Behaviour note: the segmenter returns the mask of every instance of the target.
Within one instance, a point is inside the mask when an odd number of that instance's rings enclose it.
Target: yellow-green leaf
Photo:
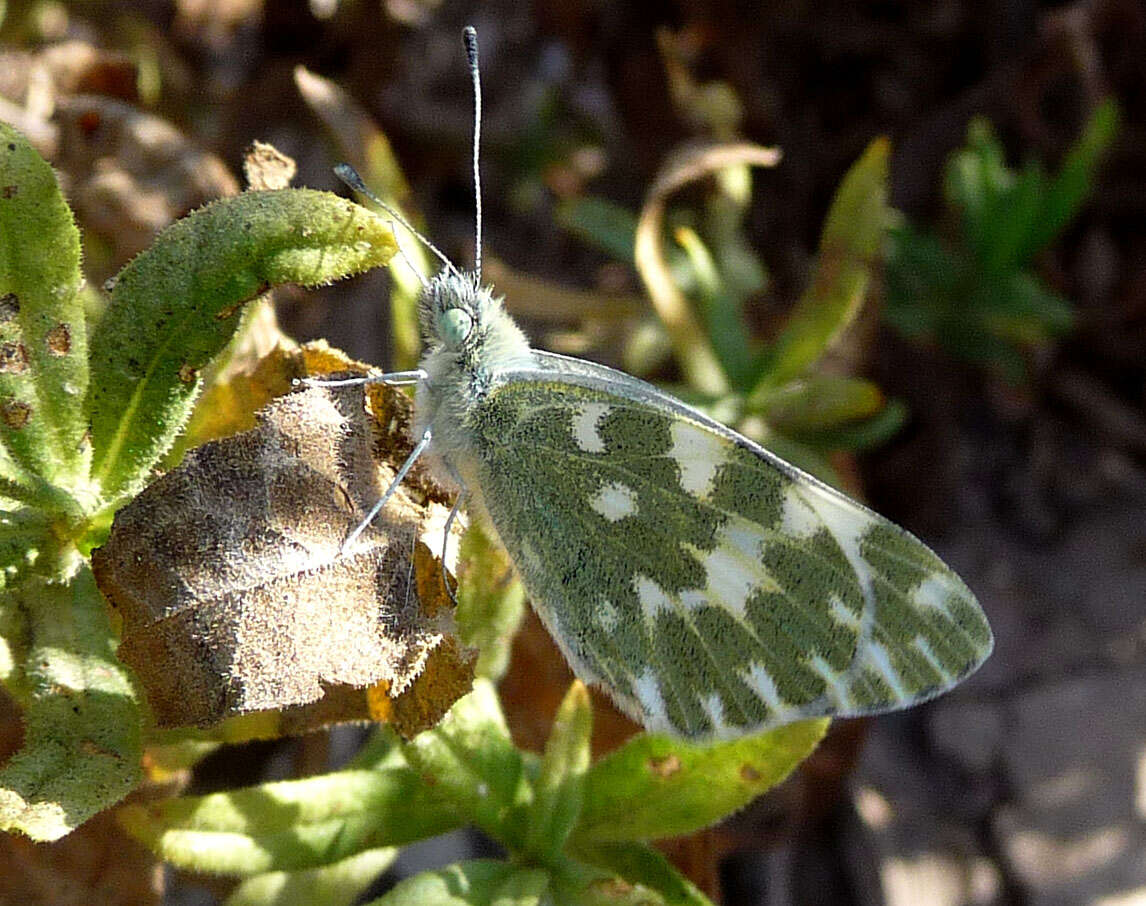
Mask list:
[[[83,305],[78,293],[81,285],[79,233],[52,170],[18,131],[0,122],[0,477],[26,489],[36,489],[40,483],[76,488],[86,479],[89,448],[84,439],[87,428],[83,405],[88,382],[87,344]]]
[[[615,841],[650,840],[694,832],[710,825],[741,808],[785,778],[815,748],[829,724],[825,718],[786,725],[767,732],[728,742],[696,744],[660,735],[642,734],[595,763],[585,775],[584,800],[574,839],[585,844]]]
[[[0,623],[7,638],[21,640],[14,650],[20,659],[11,664],[5,684],[24,708],[25,744],[0,771],[0,830],[19,831],[39,841],[56,840],[125,796],[141,779],[141,714],[127,672],[114,656],[114,641],[104,604],[86,567],[68,584],[31,579],[0,596]]]
[[[749,408],[757,407],[756,396],[800,376],[826,352],[858,313],[866,292],[889,218],[887,203],[890,143],[881,137],[871,143],[863,155],[844,177],[830,207],[821,236],[816,269],[809,287],[797,303],[787,324],[770,351],[757,386],[749,396]]]
[[[529,811],[526,835],[526,850],[544,861],[560,851],[576,823],[581,808],[584,776],[590,762],[590,741],[592,730],[592,709],[587,689],[582,682],[574,680],[557,711],[541,763],[540,772],[534,784],[534,801]]]
[[[162,231],[153,246],[133,260],[116,278],[109,307],[91,340],[91,381],[89,399],[93,452],[93,472],[108,504],[139,488],[186,421],[201,384],[200,370],[226,345],[239,321],[240,307],[276,284],[287,283],[315,286],[386,263],[396,250],[390,226],[367,210],[331,194],[301,189],[253,192],[211,203]]]

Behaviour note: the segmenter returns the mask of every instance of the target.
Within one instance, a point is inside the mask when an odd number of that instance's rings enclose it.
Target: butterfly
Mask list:
[[[533,349],[491,289],[480,279],[480,187],[477,162],[481,111],[475,34],[465,30],[475,97],[474,178],[478,200],[477,267],[464,273],[425,240],[447,265],[424,282],[418,313],[426,348],[418,371],[376,376],[379,381],[416,384],[416,447],[393,486],[423,452],[459,486],[470,515],[492,528],[508,552],[539,615],[579,679],[604,688],[621,710],[649,730],[694,739],[731,738],[817,715],[858,716],[902,708],[942,694],[978,668],[993,648],[991,629],[971,590],[934,553],[908,532],[657,387],[603,365]],[[337,172],[351,187],[370,195],[353,169],[341,164]],[[386,494],[364,524],[385,504]]]

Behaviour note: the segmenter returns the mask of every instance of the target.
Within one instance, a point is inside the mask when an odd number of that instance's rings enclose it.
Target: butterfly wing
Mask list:
[[[602,685],[624,711],[651,730],[689,737],[730,737],[812,716],[868,714],[898,708],[941,694],[978,667],[993,647],[990,629],[972,593],[942,561],[912,535],[737,434],[644,382],[592,363],[539,353],[536,368],[505,374],[472,413],[473,479],[484,509],[516,564],[539,615],[582,680]]]

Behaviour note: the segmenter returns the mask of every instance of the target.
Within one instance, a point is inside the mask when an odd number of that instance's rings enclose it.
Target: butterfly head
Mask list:
[[[462,272],[448,266],[427,282],[420,299],[419,320],[428,357],[467,372],[479,372],[529,355],[529,347],[524,335],[504,310],[501,298],[495,296],[490,288],[482,286],[476,272]]]

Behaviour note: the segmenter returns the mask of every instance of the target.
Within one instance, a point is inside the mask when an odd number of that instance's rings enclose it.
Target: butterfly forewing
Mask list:
[[[649,385],[591,363],[538,354],[539,368],[501,378],[471,413],[472,475],[486,510],[522,575],[535,607],[581,679],[604,686],[624,711],[650,729],[692,737],[733,736],[810,716],[866,714],[901,707],[939,694],[976,668],[992,649],[989,627],[971,592],[930,550],[901,529]]]

